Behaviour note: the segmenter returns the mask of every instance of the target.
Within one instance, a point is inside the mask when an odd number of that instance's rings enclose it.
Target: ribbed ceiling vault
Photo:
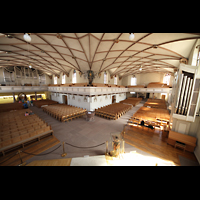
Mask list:
[[[184,58],[188,59],[191,51],[197,39],[200,39],[200,33],[135,33],[135,37],[133,41],[129,40],[129,33],[31,33],[31,42],[27,43],[23,37],[24,33],[0,33],[0,67],[13,66],[27,66],[31,63],[33,68],[42,70],[49,75],[56,74],[60,74],[60,72],[69,73],[71,69],[83,72],[90,69],[96,72],[103,72],[109,69],[110,75],[119,75],[120,77],[139,73],[153,72],[173,73],[175,68],[179,66],[180,59]],[[142,65],[142,71],[138,70]],[[6,36],[8,35],[12,36],[12,38]]]

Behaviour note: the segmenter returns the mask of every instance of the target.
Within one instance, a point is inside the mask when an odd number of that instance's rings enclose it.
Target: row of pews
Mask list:
[[[85,83],[74,83],[58,84],[50,84],[47,86],[51,87],[113,87],[124,88],[126,87],[122,85],[108,84],[96,83],[92,83],[92,85],[90,86],[87,82]]]
[[[96,109],[95,110],[95,115],[105,118],[110,119],[116,120],[117,119],[127,112],[131,109],[132,109],[132,107],[137,105],[138,104],[139,104],[142,99],[143,98],[135,98],[131,97],[127,99],[119,102],[120,103],[116,103],[109,105]]]
[[[49,100],[35,100],[34,102],[33,100],[33,105],[39,108],[42,106],[47,105],[59,104],[58,103],[57,101]]]
[[[120,103],[127,104],[132,104],[130,105],[135,106],[139,104],[140,102],[141,100],[142,102],[142,98],[138,98],[130,97],[124,100],[120,101]]]
[[[45,112],[51,116],[62,122],[71,121],[69,120],[75,119],[81,117],[86,114],[86,112],[87,110],[85,109],[73,106],[64,104],[54,104],[56,105],[51,105],[43,107],[42,108],[44,112]]]
[[[0,104],[0,113],[3,112],[7,112],[13,110],[19,110],[23,109],[23,105],[24,104],[20,103],[14,102],[16,103],[12,103]]]
[[[129,104],[115,103],[110,105],[109,105],[96,109],[95,110],[95,115],[105,118],[110,119],[116,120],[117,119],[127,112],[131,109],[132,109],[133,106]]]
[[[133,115],[128,121],[128,125],[137,126],[141,126],[148,127],[152,129],[157,129],[167,131],[169,130],[169,125],[170,115],[165,102],[163,99],[148,99],[148,101],[135,113]]]
[[[20,110],[8,112],[4,112],[0,113],[0,151],[4,156],[6,151],[8,151],[14,148],[22,145],[24,148],[24,144],[36,139],[40,140],[40,137],[42,137],[50,134],[51,136],[53,133],[53,131],[50,126],[35,114],[31,115],[25,116],[25,111],[30,113],[31,109],[27,109],[25,110]]]

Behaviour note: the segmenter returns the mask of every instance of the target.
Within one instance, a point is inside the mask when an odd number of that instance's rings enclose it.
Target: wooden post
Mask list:
[[[109,154],[108,149],[108,141],[106,141],[106,155],[108,155]]]
[[[60,156],[64,157],[68,154],[66,152],[65,154],[64,143],[66,142],[63,142],[63,154]]]

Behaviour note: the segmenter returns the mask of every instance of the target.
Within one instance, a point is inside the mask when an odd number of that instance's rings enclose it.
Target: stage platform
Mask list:
[[[88,156],[73,158],[68,158],[49,160],[36,160],[26,165],[27,166],[175,166],[175,164],[171,161],[164,160],[153,156],[145,156],[135,151],[131,151],[130,153],[126,153],[124,154],[119,158],[112,157],[103,155],[97,156]]]

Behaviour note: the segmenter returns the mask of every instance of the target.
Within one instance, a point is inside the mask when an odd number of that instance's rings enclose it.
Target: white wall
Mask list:
[[[51,100],[59,102],[61,105],[63,102],[63,97],[62,96],[66,94],[51,93],[50,97],[51,95]]]
[[[65,94],[51,93],[51,99],[60,103],[61,105],[63,102],[63,95],[66,95],[67,97],[68,105],[70,105],[80,107],[88,110],[89,111],[93,111],[98,108],[111,104],[112,104],[112,96],[116,95],[116,103],[117,103],[125,99],[126,99],[126,93],[117,94],[103,95],[104,96],[88,97],[75,95]],[[86,100],[83,99],[86,98]],[[96,98],[97,100],[94,99]]]

